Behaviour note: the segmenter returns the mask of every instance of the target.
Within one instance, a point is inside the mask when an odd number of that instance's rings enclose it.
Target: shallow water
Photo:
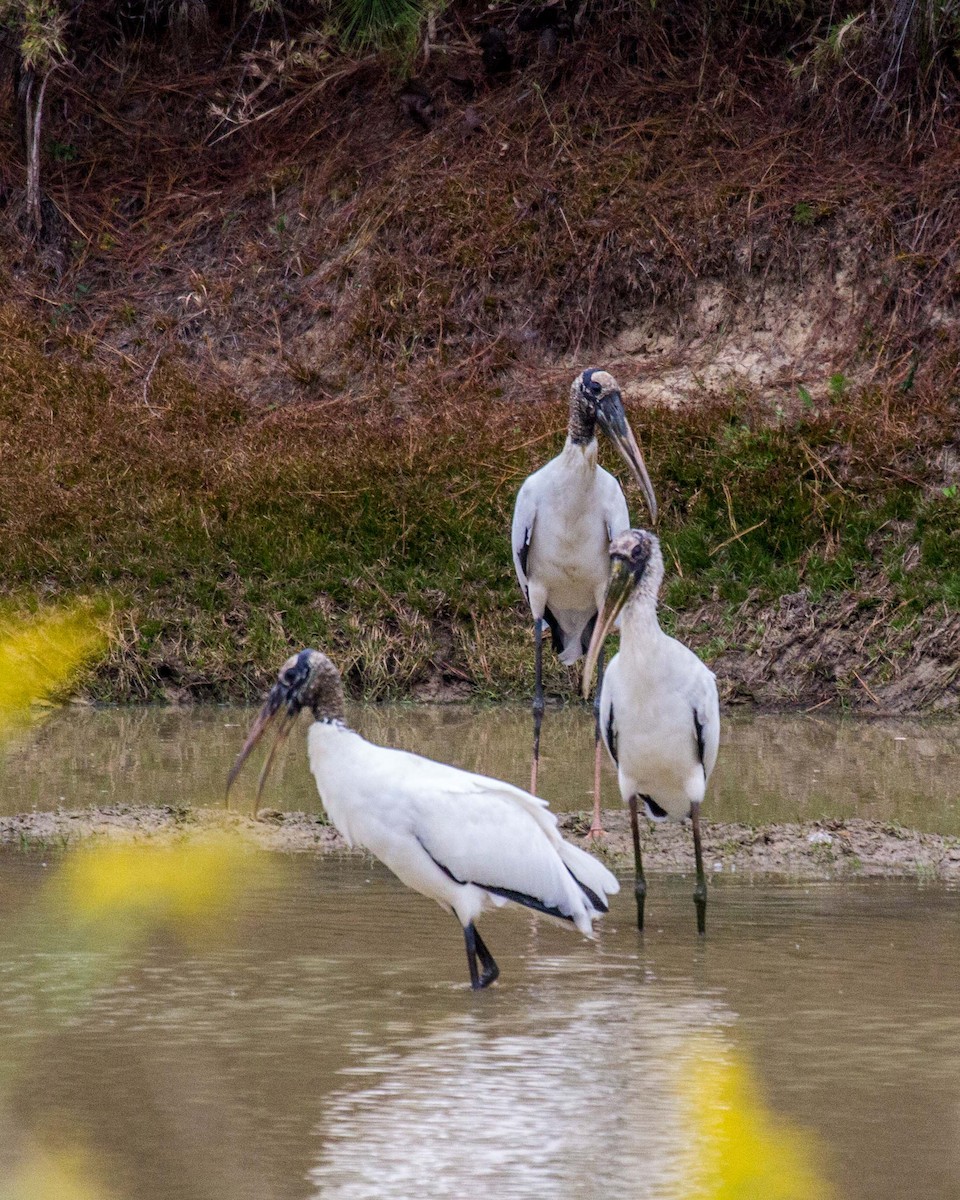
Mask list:
[[[710,788],[705,815],[710,820],[760,822],[854,816],[874,817],[927,831],[960,836],[960,805],[955,767],[960,757],[960,721],[828,719],[815,714],[807,716],[734,716],[724,720],[720,758]],[[68,708],[0,750],[0,815],[45,808],[144,803],[183,805],[222,804],[224,780],[254,715],[254,709],[209,706],[192,708]],[[371,740],[408,749],[525,786],[529,783],[530,717],[520,706],[389,705],[352,709],[350,722]],[[548,711],[544,719],[540,789],[557,811],[584,810],[592,804],[593,746],[590,716],[585,707],[571,705]],[[265,794],[264,804],[287,810],[317,809],[318,799],[307,769],[303,742],[294,734]],[[620,804],[615,775],[604,763],[604,806]],[[238,790],[236,803],[249,805],[255,770]]]
[[[706,942],[696,939],[689,881],[659,877],[650,882],[648,933],[637,937],[629,889],[617,896],[596,942],[519,912],[488,917],[482,930],[503,971],[500,984],[479,996],[468,992],[461,934],[453,919],[397,883],[381,867],[352,860],[296,861],[283,879],[259,885],[222,925],[218,947],[185,947],[169,936],[116,963],[93,993],[78,1003],[72,981],[83,965],[76,954],[51,952],[49,919],[30,899],[56,865],[9,854],[0,856],[0,1089],[13,1096],[0,1146],[0,1170],[23,1132],[85,1144],[88,1166],[117,1197],[285,1200],[408,1200],[412,1197],[678,1197],[689,1124],[675,1092],[684,1051],[703,1044],[754,1064],[771,1119],[809,1130],[818,1168],[843,1200],[955,1200],[960,1193],[960,1010],[957,1005],[958,893],[945,888],[887,881],[792,886],[717,880],[711,895],[711,930]],[[35,1015],[38,995],[47,1007],[46,1021]]]

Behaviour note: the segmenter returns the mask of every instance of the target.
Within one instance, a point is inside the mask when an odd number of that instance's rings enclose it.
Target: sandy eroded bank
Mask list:
[[[704,823],[704,855],[710,873],[749,875],[779,875],[804,879],[881,876],[960,882],[960,839],[917,831],[874,820],[851,819],[792,824],[753,825]],[[30,813],[0,818],[0,846],[23,850],[60,850],[92,839],[111,838],[155,842],[222,833],[244,838],[260,849],[285,853],[350,854],[343,840],[321,815],[263,810],[257,818],[217,809],[188,809],[169,806],[124,806]],[[689,828],[667,825],[644,830],[644,866],[650,872],[692,872],[692,852]],[[607,837],[593,849],[616,870],[627,873],[633,868],[627,812],[608,809],[604,816]],[[584,844],[589,814],[561,814],[559,823],[567,836]]]

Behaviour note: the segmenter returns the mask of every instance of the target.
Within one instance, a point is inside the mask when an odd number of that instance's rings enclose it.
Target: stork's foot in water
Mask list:
[[[705,935],[705,919],[707,900],[707,890],[705,881],[698,880],[694,893],[694,900],[696,911],[698,935]]]
[[[697,803],[691,806],[691,818],[693,834],[697,880],[694,892],[694,901],[696,909],[698,934],[702,936],[705,932],[705,918],[707,898],[707,890],[706,879],[703,864],[699,815],[701,806]]]
[[[646,889],[646,880],[642,876],[636,879],[634,890],[637,910],[637,926],[639,931],[642,932],[644,928],[644,917]]]
[[[494,982],[500,976],[499,968],[489,950],[472,922],[464,930],[465,941],[472,986],[473,990],[482,990]],[[478,958],[482,972],[478,967]]]
[[[481,990],[487,987],[499,978],[500,972],[499,967],[492,959],[490,966],[484,968],[477,986],[477,990]]]

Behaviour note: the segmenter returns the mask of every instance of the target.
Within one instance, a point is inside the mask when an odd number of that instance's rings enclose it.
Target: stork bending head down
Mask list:
[[[555,817],[542,800],[499,780],[477,775],[406,752],[369,743],[346,725],[340,673],[326,655],[308,648],[287,660],[253,725],[228,779],[228,790],[251,752],[269,728],[275,726],[277,735],[259,778],[262,789],[278,745],[288,734],[302,709],[311,710],[314,720],[308,731],[309,762],[327,815],[348,844],[362,846],[382,861],[401,881],[456,915],[463,928],[472,986],[481,989],[496,980],[500,971],[474,924],[481,913],[511,901],[570,924],[590,937],[593,919],[607,911],[607,896],[620,890],[616,879],[597,859],[560,837]]]

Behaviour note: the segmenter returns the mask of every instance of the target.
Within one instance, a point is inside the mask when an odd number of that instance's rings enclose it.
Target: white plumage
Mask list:
[[[703,802],[708,781],[716,761],[719,743],[719,705],[714,675],[691,650],[662,631],[658,624],[645,624],[643,610],[622,613],[620,649],[606,668],[600,701],[601,736],[617,766],[620,791],[625,801],[633,794],[643,799],[649,818],[681,820],[690,816],[692,806]],[[702,758],[697,733],[698,722],[702,731]]]
[[[704,928],[706,895],[699,830],[699,811],[718,753],[720,729],[719,704],[715,676],[691,650],[662,631],[657,616],[657,598],[664,571],[658,538],[648,532],[632,530],[613,540],[609,549],[614,568],[585,668],[584,687],[586,693],[592,666],[602,638],[619,614],[621,646],[604,673],[599,700],[601,737],[617,769],[621,798],[630,805],[638,876],[638,923],[642,929],[644,886],[635,807],[641,800],[651,820],[693,818],[698,881],[696,896],[699,931]]]
[[[499,970],[473,924],[484,911],[512,901],[575,925],[590,937],[593,919],[607,910],[606,898],[620,889],[616,879],[598,860],[560,837],[556,819],[544,802],[504,782],[471,773],[403,751],[373,745],[344,724],[340,678],[329,658],[309,649],[286,662],[231,773],[230,783],[267,726],[282,712],[281,738],[304,706],[312,709],[316,718],[308,733],[309,760],[326,813],[348,843],[368,849],[406,884],[456,915],[464,930],[473,987],[484,987],[496,978]]]
[[[609,577],[608,547],[612,538],[630,527],[627,503],[618,481],[598,464],[596,429],[598,423],[620,449],[645,495],[654,521],[656,517],[656,501],[641,453],[628,424],[617,383],[609,373],[589,368],[574,379],[571,389],[567,440],[560,454],[526,479],[519,491],[513,515],[511,541],[515,572],[534,619],[535,645],[534,741],[530,792],[536,792],[540,734],[544,704],[542,681],[542,641],[544,621],[550,628],[554,648],[564,663],[572,666],[585,653]],[[598,786],[592,832],[600,832]]]
[[[598,448],[596,438],[585,445],[568,440],[560,454],[526,479],[517,496],[512,525],[513,560],[518,579],[535,621],[546,619],[553,634],[555,648],[564,664],[574,665],[586,651],[594,619],[602,603],[609,574],[609,545],[612,538],[631,527],[626,500],[618,481],[598,464]]]
[[[534,906],[571,920],[583,934],[590,935],[593,918],[601,911],[583,890],[582,883],[598,897],[618,891],[617,881],[598,860],[560,837],[556,818],[543,801],[504,782],[467,772],[411,753],[374,745],[343,725],[321,720],[311,726],[308,736],[310,765],[326,812],[348,844],[364,846],[394,872],[401,881],[455,913],[464,928],[489,909],[502,906],[509,898],[525,896]]]

